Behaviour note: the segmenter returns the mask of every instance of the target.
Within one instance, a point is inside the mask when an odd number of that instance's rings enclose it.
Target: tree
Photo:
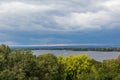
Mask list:
[[[23,68],[22,68],[24,72],[27,79],[29,79],[35,77],[36,77],[37,73],[38,75],[37,71],[38,73],[37,69],[38,71],[37,60],[36,56],[33,55],[31,51],[25,51],[24,54],[23,59],[21,65],[23,62]]]
[[[11,54],[11,49],[6,45],[2,44],[1,46],[0,44],[0,53],[2,58],[3,58],[2,64],[5,68],[5,65],[8,69],[9,63],[9,58],[8,60],[9,56],[10,52]]]
[[[16,80],[16,77],[14,72],[10,72],[9,70],[5,70],[1,72],[0,75],[0,80]]]
[[[101,67],[98,71],[99,71],[99,76],[100,74],[99,79],[102,80],[112,80],[120,74],[119,69],[120,69],[119,65],[116,61],[115,59],[112,59],[108,60],[104,60]]]
[[[64,65],[65,63],[65,80],[82,80],[82,76],[81,78],[82,74],[89,73],[92,71],[92,66],[94,65],[91,65],[90,60],[92,59],[90,58],[85,54],[82,55],[72,55],[68,57],[65,57],[63,60]]]
[[[42,55],[41,55],[37,57],[38,61],[37,60],[39,67],[39,73],[40,71],[39,75],[40,73],[39,78],[42,80],[56,80],[60,79],[59,76],[59,71],[58,73],[59,66],[57,61],[57,57],[52,54],[44,54]]]
[[[11,51],[11,50],[8,46],[3,44],[3,45],[0,46],[0,53],[4,54],[5,59],[7,59],[9,54]]]

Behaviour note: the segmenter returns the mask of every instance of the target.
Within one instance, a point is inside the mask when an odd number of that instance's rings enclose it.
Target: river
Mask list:
[[[77,51],[63,50],[33,50],[33,54],[36,55],[44,54],[47,53],[51,53],[57,56],[58,55],[68,56],[72,54],[78,55],[79,54],[85,54],[83,53],[88,54],[88,56],[98,61],[102,61],[108,59],[117,58],[120,54],[120,52],[106,52],[92,51]]]

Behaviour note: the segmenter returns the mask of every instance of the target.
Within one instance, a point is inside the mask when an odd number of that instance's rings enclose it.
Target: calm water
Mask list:
[[[36,55],[38,55],[46,53],[53,53],[55,55],[60,55],[61,54],[65,56],[68,56],[72,54],[76,54],[76,55],[85,53],[89,55],[90,57],[96,59],[94,60],[102,61],[102,60],[116,58],[119,54],[120,56],[120,52],[105,52],[91,51],[76,51],[62,50],[33,50],[33,53]]]

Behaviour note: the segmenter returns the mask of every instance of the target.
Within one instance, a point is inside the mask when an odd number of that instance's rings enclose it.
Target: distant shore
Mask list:
[[[78,51],[120,51],[120,48],[115,47],[117,48],[113,47],[99,48],[69,48],[59,47],[61,48],[57,47],[17,47],[15,48],[11,48],[14,50],[18,49],[31,50],[65,50]]]

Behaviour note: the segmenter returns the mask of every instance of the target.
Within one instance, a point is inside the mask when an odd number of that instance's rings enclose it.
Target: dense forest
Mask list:
[[[27,50],[11,50],[8,46],[4,45],[0,45],[0,80],[120,80],[120,56],[119,56],[115,59],[105,60],[101,62],[99,62],[89,57],[88,55],[84,54],[80,55],[62,56],[63,55],[56,56],[52,54],[49,53],[40,55],[39,56],[33,55],[31,51]]]

